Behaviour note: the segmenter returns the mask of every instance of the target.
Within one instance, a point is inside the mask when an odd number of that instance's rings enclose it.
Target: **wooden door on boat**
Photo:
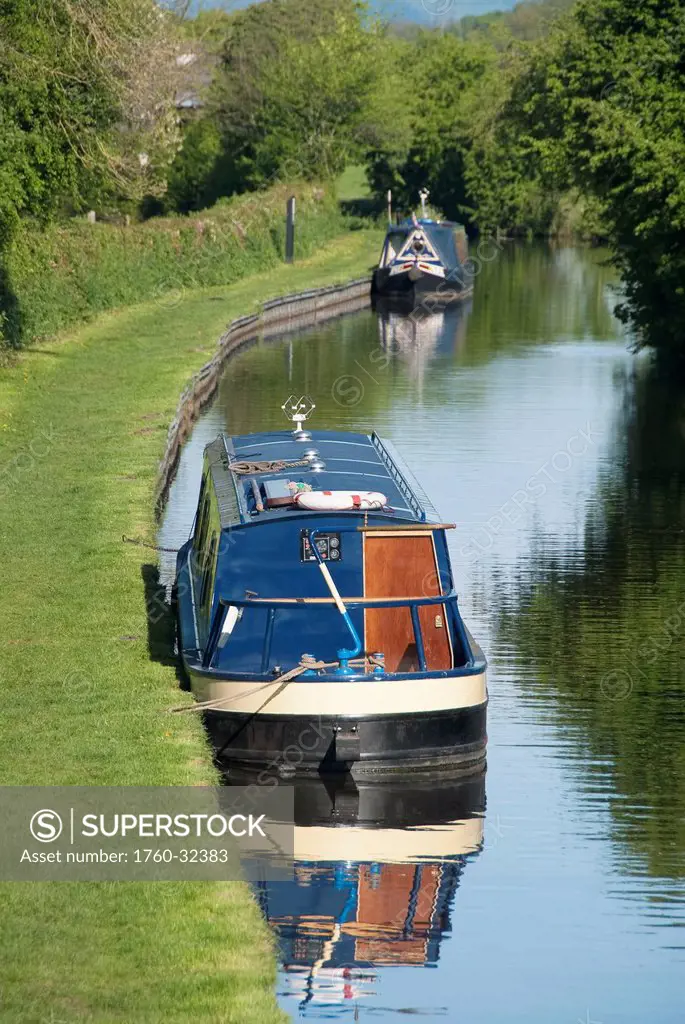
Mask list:
[[[433,535],[430,531],[388,532],[369,532],[364,534],[364,597],[369,598],[414,598],[438,596],[441,592]],[[368,653],[384,652],[386,670],[390,672],[410,672],[420,670],[410,609],[406,608],[366,608],[365,613],[365,648]],[[419,607],[419,616],[428,670],[444,670],[453,667],[453,654],[444,605]]]

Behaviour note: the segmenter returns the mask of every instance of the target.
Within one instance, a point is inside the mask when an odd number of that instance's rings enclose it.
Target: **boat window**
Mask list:
[[[387,235],[382,257],[382,261],[383,265],[387,265],[397,258],[398,254],[406,242],[406,234],[403,232],[392,232]]]
[[[211,496],[209,490],[206,490],[203,496],[202,503],[198,516],[196,533],[194,541],[195,556],[199,564],[203,563],[206,550],[207,535],[210,517]]]
[[[465,231],[462,227],[454,230],[453,235],[458,257],[460,262],[463,263],[468,259],[468,249]]]
[[[212,593],[216,562],[216,555],[218,539],[215,532],[211,538],[207,555],[203,567],[203,571],[200,595],[200,604],[203,609],[206,606]]]
[[[406,232],[402,231],[398,231],[394,232],[389,232],[387,236],[387,240],[396,252],[400,251],[406,242],[407,236]]]
[[[205,509],[207,495],[206,491],[207,475],[205,472],[202,478],[195,521],[194,538],[194,543],[197,547],[199,539],[203,520],[203,513]]]

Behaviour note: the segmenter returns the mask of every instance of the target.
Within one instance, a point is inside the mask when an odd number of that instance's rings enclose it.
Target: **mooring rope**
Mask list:
[[[137,539],[128,538],[125,534],[122,537],[122,542],[162,552],[177,553],[180,549],[159,546],[154,544]]]
[[[274,679],[261,684],[251,690],[223,698],[198,702],[169,709],[170,713],[202,712],[221,709],[234,701],[246,698],[265,689],[276,685],[278,688],[253,715],[259,713],[265,705],[272,700],[292,681],[308,669],[316,671],[339,666],[338,661],[328,663],[316,660],[311,655],[303,654],[298,665]],[[367,661],[373,665],[383,665],[382,661],[372,656],[365,658],[355,659],[349,662],[350,665],[363,665]]]
[[[170,709],[171,713],[180,713],[213,710],[218,710],[223,706],[234,701],[248,696],[265,688],[281,684],[280,688],[269,699],[273,699],[289,682],[307,670],[317,670],[336,666],[337,662],[328,663],[317,661],[309,655],[302,655],[299,664],[285,673],[273,680],[265,683],[247,693],[242,693],[224,698],[198,702],[192,705],[186,705]]]

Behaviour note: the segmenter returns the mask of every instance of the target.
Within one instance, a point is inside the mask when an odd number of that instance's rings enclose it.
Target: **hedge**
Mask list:
[[[19,348],[59,332],[102,311],[158,297],[161,304],[173,303],[184,289],[225,284],[283,262],[285,241],[285,205],[288,195],[297,196],[296,258],[310,255],[317,247],[345,230],[345,222],[332,191],[310,185],[280,186],[223,201],[193,217],[172,216],[134,224],[91,223],[83,218],[41,229],[26,226],[15,236],[0,264],[0,349]]]

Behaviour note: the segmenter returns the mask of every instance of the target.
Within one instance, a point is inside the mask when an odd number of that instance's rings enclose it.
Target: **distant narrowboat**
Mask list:
[[[372,289],[374,294],[401,298],[418,303],[424,301],[451,302],[465,299],[473,293],[473,276],[468,263],[468,250],[465,230],[461,225],[414,215],[402,223],[388,227],[379,263],[373,275]]]
[[[376,435],[304,430],[305,400],[289,400],[286,406],[293,414],[295,430],[229,437],[223,433],[206,448],[198,508],[192,535],[178,554],[175,594],[181,658],[218,749],[235,767],[269,769],[281,774],[349,771],[356,777],[391,770],[443,768],[467,772],[483,769],[486,744],[486,661],[464,625],[458,606],[443,523],[390,446]]]

